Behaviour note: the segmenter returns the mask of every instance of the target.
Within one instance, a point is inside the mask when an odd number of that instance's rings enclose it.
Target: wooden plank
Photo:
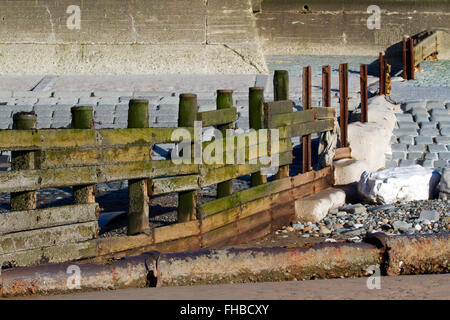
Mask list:
[[[206,217],[213,214],[233,208],[237,207],[248,202],[262,198],[278,192],[290,189],[292,186],[290,177],[284,179],[276,180],[260,185],[253,187],[234,193],[233,195],[205,203],[198,208],[198,211],[202,218]]]
[[[197,121],[202,121],[202,126],[205,127],[210,126],[221,125],[236,122],[237,113],[236,108],[228,108],[226,109],[222,109],[200,112],[197,115]]]
[[[199,182],[198,184],[199,176],[197,175],[188,175],[184,176],[179,176],[166,178],[154,179],[152,181],[152,189],[150,192],[151,195],[167,194],[168,193],[193,190],[199,189]]]
[[[308,135],[313,133],[317,133],[334,130],[334,119],[324,119],[322,120],[317,120],[301,124],[297,124],[289,126],[279,128],[279,138],[284,139],[290,137],[295,137]]]
[[[345,147],[341,148],[337,148],[335,152],[335,155],[334,160],[338,160],[347,158],[351,158],[351,148],[349,147]]]
[[[278,114],[272,116],[268,124],[268,128],[277,128],[285,126],[300,124],[306,123],[314,121],[314,110],[303,110],[305,111],[300,111],[288,113]]]
[[[42,264],[43,260],[47,263],[59,263],[91,258],[95,257],[97,253],[97,244],[96,239],[77,243],[72,243],[60,244],[48,247],[31,249],[0,255],[0,260],[3,264],[18,267],[32,266]]]
[[[140,235],[126,236],[111,237],[101,238],[97,239],[97,256],[101,256],[108,255],[114,253],[121,252],[135,248],[148,246],[154,244],[153,234],[148,235],[146,234],[138,234]]]
[[[237,178],[241,176],[249,174],[260,171],[263,168],[268,168],[270,165],[262,165],[259,163],[255,164],[244,164],[230,165],[208,171],[201,176],[200,187],[204,187],[215,184],[231,179]],[[291,150],[280,154],[278,154],[279,164],[278,162],[278,166],[285,165],[292,163],[292,155]],[[274,155],[275,157],[278,155]]]
[[[110,165],[49,169],[37,170],[5,171],[0,171],[0,193],[35,190],[47,188],[73,186],[89,184],[94,184],[131,179],[148,178],[153,178],[166,175],[198,173],[198,165],[192,164],[174,166],[169,159],[166,161],[151,161]]]
[[[336,116],[336,111],[334,108],[326,107],[313,107],[312,109],[314,112],[314,118],[317,119],[334,119]]]
[[[10,150],[14,151],[23,150],[38,150],[62,148],[72,148],[103,147],[133,144],[156,144],[161,143],[180,142],[180,137],[172,141],[172,134],[177,128],[135,128],[133,129],[101,129],[97,130],[83,129],[50,129],[28,130],[0,130],[0,150]],[[184,128],[193,134],[193,128]]]
[[[187,237],[194,236],[200,236],[200,226],[199,221],[195,220],[192,221],[184,222],[156,228],[152,229],[153,233],[154,242],[155,244]]]
[[[151,160],[151,145],[127,145],[123,146],[108,148],[85,148],[79,149],[75,148],[53,149],[45,150],[41,152],[40,161],[40,169],[45,169],[67,167],[74,167],[98,165],[111,164],[118,164],[130,162],[139,162]]]
[[[60,244],[80,242],[92,239],[96,237],[98,232],[98,224],[96,220],[95,222],[89,222],[62,226],[19,232],[4,235],[0,236],[0,254],[4,254],[19,251],[52,246],[56,243]]]
[[[31,230],[37,229],[92,221],[97,221],[98,217],[99,207],[97,203],[92,204],[85,204],[64,206],[33,210],[7,212],[0,214],[0,235],[16,232]]]
[[[293,101],[289,100],[282,100],[278,101],[268,102],[264,104],[264,108],[265,112],[269,117],[274,115],[288,113],[293,113],[294,111],[294,105]]]

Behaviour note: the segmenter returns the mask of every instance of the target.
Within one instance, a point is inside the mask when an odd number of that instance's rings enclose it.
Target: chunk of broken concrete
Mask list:
[[[382,170],[377,172],[365,171],[361,176],[358,186],[358,192],[368,202],[379,204],[389,204],[401,201],[426,200],[431,198],[435,188],[440,178],[440,174],[432,169],[425,168],[419,165],[393,168]]]
[[[320,221],[327,215],[330,210],[341,206],[345,204],[345,192],[339,189],[333,188],[328,188],[317,193],[313,195],[300,199],[296,200],[295,205],[295,221],[306,222],[310,221],[315,223]]]
[[[443,170],[441,178],[439,185],[439,198],[442,199],[446,200],[450,199],[450,167],[445,167]]]

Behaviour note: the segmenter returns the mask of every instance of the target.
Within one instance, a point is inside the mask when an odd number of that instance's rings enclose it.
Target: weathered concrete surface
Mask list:
[[[281,2],[277,0],[261,0],[261,12],[256,14],[258,28],[265,54],[301,54],[324,55],[334,54],[357,55],[374,55],[401,41],[404,34],[413,35],[427,29],[438,28],[450,28],[449,10],[450,4],[449,0],[421,1],[393,1],[387,0],[374,2],[369,0],[337,0],[333,1],[321,0],[302,1],[288,0]],[[368,30],[367,19],[373,14],[367,12],[368,7],[375,4],[380,7],[381,12],[380,29]],[[450,59],[449,41],[448,36],[441,41],[441,49],[446,52],[440,55],[441,59]]]
[[[75,4],[70,1],[44,1],[25,0],[20,2],[0,1],[0,11],[2,15],[0,22],[0,69],[2,74],[28,74],[45,73],[50,74],[85,73],[107,74],[124,73],[128,74],[157,73],[262,73],[267,71],[263,55],[260,49],[255,21],[252,15],[250,1],[230,0],[225,1],[213,0],[155,0],[151,1],[139,0],[125,3],[119,0],[93,1],[86,1],[79,4],[80,22],[79,29],[70,29],[74,13],[67,13],[68,7]]]
[[[449,287],[450,275],[446,274],[436,275],[398,276],[381,277],[381,288],[377,290],[368,290],[367,285],[368,277],[345,279],[324,279],[305,281],[296,281],[249,283],[193,286],[131,289],[96,292],[91,292],[53,296],[52,299],[63,300],[83,299],[90,300],[122,300],[126,299],[141,300],[222,300],[226,299],[233,300],[245,300],[308,299],[324,299],[339,300],[343,299],[368,300],[393,300],[416,299],[421,300],[450,299],[450,292]],[[36,296],[31,299],[49,299],[45,296]]]
[[[293,0],[280,1],[274,0],[137,0],[124,3],[120,0],[86,1],[80,3],[80,29],[69,29],[75,13],[66,13],[73,1],[28,0],[16,1],[0,0],[0,74],[68,74],[72,73],[95,74],[193,73],[264,73],[268,71],[263,54],[374,55],[399,42],[405,34],[412,35],[426,29],[437,28],[450,29],[449,0],[438,0],[421,2],[412,0],[398,2],[386,0],[377,2],[381,10],[381,28],[372,30],[367,29],[367,8],[374,3],[369,0],[358,1],[342,0],[311,0],[306,3]],[[450,38],[448,34],[440,38],[440,45],[443,52],[439,58],[449,59]]]
[[[302,222],[306,222],[310,221],[314,223],[321,221],[328,213],[330,209],[336,208],[345,204],[346,196],[345,192],[339,189],[334,188],[330,188],[319,192],[313,195],[300,199],[296,200],[295,205],[295,220]]]

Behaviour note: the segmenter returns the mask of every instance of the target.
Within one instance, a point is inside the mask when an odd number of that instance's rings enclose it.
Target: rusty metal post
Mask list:
[[[249,87],[249,120],[250,128],[255,130],[259,130],[264,128],[264,87]],[[267,176],[260,173],[262,172],[257,172],[251,174],[251,186],[253,187],[267,182]]]
[[[329,65],[322,67],[322,106],[325,107],[331,107],[331,69]]]
[[[361,104],[361,122],[365,123],[368,122],[368,98],[367,77],[368,73],[367,69],[367,65],[361,65],[360,68],[360,82]]]
[[[38,151],[13,151],[11,159],[12,170],[28,170],[37,169],[39,158]],[[36,191],[31,191],[27,192],[15,192],[10,194],[10,205],[12,211],[31,210],[36,208],[36,198],[37,194]],[[32,112],[21,112],[13,114],[13,130],[30,130],[37,129],[37,116]]]
[[[71,126],[74,129],[94,129],[93,111],[93,107],[89,106],[75,106],[71,108],[72,117]],[[76,204],[80,204],[95,203],[95,195],[94,191],[95,185],[91,185],[87,186],[72,186],[74,203]]]
[[[385,66],[382,52],[380,52],[379,55],[379,95],[385,95]]]
[[[408,51],[409,63],[409,67],[410,79],[413,80],[415,79],[415,59],[414,46],[414,42],[412,38],[409,38],[409,44],[408,48],[409,52]]]
[[[233,108],[233,97],[232,99],[233,90],[217,90],[217,95],[216,106],[218,110],[220,109]],[[217,198],[220,198],[231,195],[233,192],[233,183],[232,185],[233,180],[229,180],[219,183],[217,186]],[[220,125],[217,129],[221,131],[223,137],[226,138],[226,131],[233,128],[233,122],[228,124]]]
[[[128,235],[133,235],[141,233],[150,233],[149,218],[149,208],[148,183],[147,179],[133,179],[128,181],[129,195],[128,229],[127,231]],[[149,121],[148,100],[144,99],[133,99],[129,101],[128,120],[128,128],[149,128]]]
[[[302,81],[303,85],[302,92],[302,98],[303,110],[308,110],[312,108],[312,104],[311,89],[312,86],[311,81],[311,65],[303,68]],[[302,172],[304,173],[312,170],[311,161],[311,134],[306,136],[302,137],[302,156],[303,160],[302,167]]]
[[[339,71],[339,82],[340,98],[339,96],[340,102],[340,128],[341,136],[340,147],[348,147],[348,64],[347,63],[343,64],[340,64]]]
[[[407,80],[409,79],[408,71],[407,54],[408,50],[407,45],[407,37],[403,37],[402,44],[402,54],[403,76],[404,79]]]
[[[276,70],[274,76],[273,85],[274,83],[274,101],[289,100],[289,76],[288,71],[284,70]],[[279,179],[289,177],[289,165],[284,165],[279,167],[279,169],[275,176],[275,179]],[[263,115],[266,116],[268,115]],[[266,128],[269,129],[271,128]]]

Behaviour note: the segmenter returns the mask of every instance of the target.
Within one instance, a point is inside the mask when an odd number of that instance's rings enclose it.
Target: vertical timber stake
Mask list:
[[[409,38],[408,52],[409,64],[409,76],[411,80],[414,80],[415,78],[415,60],[414,43],[412,38]]]
[[[249,122],[250,128],[256,130],[256,131],[264,128],[264,87],[249,87]],[[263,184],[267,182],[267,176],[260,173],[262,172],[256,172],[251,174],[251,187],[257,186]]]
[[[303,72],[302,77],[303,81],[302,100],[303,110],[308,110],[312,108],[311,85],[311,66],[303,67]],[[302,137],[302,151],[303,155],[302,156],[303,160],[302,167],[302,172],[304,173],[312,170],[311,161],[311,134]]]
[[[128,181],[129,195],[128,231],[128,235],[133,235],[141,233],[150,233],[149,218],[149,208],[148,183],[147,179],[133,179]],[[148,107],[149,101],[145,99],[133,99],[129,101],[128,120],[128,128],[149,128],[149,112]]]
[[[289,100],[289,75],[287,70],[276,70],[274,74],[273,84],[274,90],[274,101],[278,101]],[[284,165],[279,167],[277,174],[275,175],[275,179],[279,179],[289,177],[289,165]],[[263,115],[266,117],[269,115]],[[271,128],[266,128],[269,129]]]
[[[178,127],[193,127],[195,122],[197,118],[198,106],[197,99],[197,95],[193,94],[180,94],[179,99],[179,104]],[[195,202],[196,190],[190,191],[184,191],[178,193],[178,222],[185,222],[197,219],[196,218],[196,200]]]
[[[75,106],[71,108],[72,119],[71,126],[74,129],[94,129],[93,114],[93,107],[87,106]],[[95,195],[94,191],[95,185],[91,185],[87,186],[72,186],[74,203],[77,204],[86,204],[95,202]]]
[[[407,44],[408,42],[407,37],[403,37],[402,44],[402,63],[403,71],[402,75],[405,80],[409,80],[408,69],[407,55],[408,51]]]
[[[368,122],[368,98],[367,77],[368,73],[367,69],[367,65],[361,65],[360,68],[360,81],[361,103],[361,122],[365,123]]]
[[[11,160],[12,170],[24,170],[37,169],[38,156],[38,152],[28,151],[13,151]],[[12,211],[31,210],[36,208],[36,191],[29,191],[25,192],[19,192],[11,193],[10,204]],[[20,112],[13,115],[13,130],[28,130],[37,129],[37,117],[34,113]]]
[[[322,67],[322,106],[325,107],[331,107],[331,69],[329,65]]]
[[[339,80],[340,102],[340,126],[341,136],[340,147],[348,147],[347,133],[348,129],[348,64],[347,63],[343,64],[340,64],[339,71]]]
[[[218,110],[220,109],[233,108],[233,100],[232,96],[233,90],[217,90],[217,95],[216,106]],[[229,180],[218,184],[217,187],[217,198],[221,198],[233,194],[233,186],[232,184],[233,180]],[[228,124],[220,125],[217,129],[221,131],[224,138],[226,137],[226,129],[233,129],[233,122]]]

